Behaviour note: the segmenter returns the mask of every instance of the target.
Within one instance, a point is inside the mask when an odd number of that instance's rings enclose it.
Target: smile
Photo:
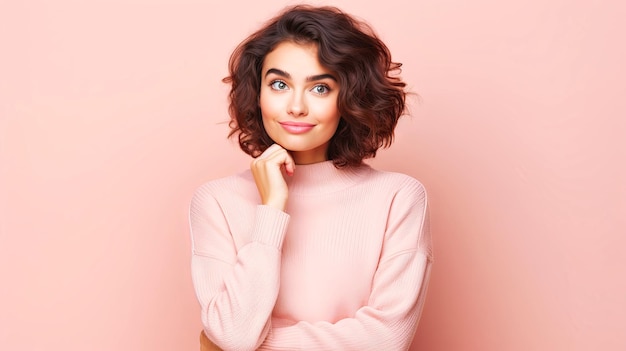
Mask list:
[[[299,122],[279,122],[280,125],[288,132],[294,134],[299,134],[307,132],[314,128],[315,126],[314,124]]]

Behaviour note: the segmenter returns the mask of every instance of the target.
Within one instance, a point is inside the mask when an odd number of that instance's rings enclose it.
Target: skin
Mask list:
[[[339,85],[334,75],[320,64],[317,55],[317,46],[313,44],[299,44],[286,40],[266,55],[262,68],[261,85],[259,102],[265,129],[275,143],[271,146],[251,163],[251,170],[263,204],[272,206],[284,212],[288,194],[288,190],[283,174],[283,170],[289,175],[293,174],[297,164],[308,164],[326,161],[329,142],[336,130],[340,120],[337,104]]]

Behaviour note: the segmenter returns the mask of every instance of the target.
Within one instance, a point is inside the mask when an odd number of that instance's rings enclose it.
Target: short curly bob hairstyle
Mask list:
[[[229,75],[223,81],[232,85],[229,95],[230,136],[237,135],[241,150],[255,158],[274,143],[264,129],[259,102],[262,68],[266,55],[282,42],[291,41],[300,44],[316,44],[319,63],[337,76],[340,86],[337,105],[341,118],[337,129],[330,141],[326,158],[332,161],[337,168],[362,164],[363,159],[374,157],[379,147],[388,147],[393,140],[394,130],[400,117],[404,114],[406,101],[405,83],[393,71],[399,72],[401,64],[392,61],[389,49],[377,36],[371,27],[334,7],[315,7],[308,5],[298,5],[288,8],[242,42],[232,53],[229,63]]]

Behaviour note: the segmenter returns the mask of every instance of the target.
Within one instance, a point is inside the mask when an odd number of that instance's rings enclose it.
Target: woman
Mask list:
[[[248,171],[206,183],[197,190],[191,203],[190,220],[192,239],[192,275],[202,314],[204,347],[228,350],[406,350],[410,345],[420,316],[432,261],[432,251],[427,225],[426,195],[423,186],[413,178],[402,174],[378,171],[363,163],[363,159],[375,156],[377,149],[391,144],[394,129],[405,108],[405,83],[391,74],[401,66],[393,62],[387,48],[367,25],[332,7],[301,6],[290,7],[240,44],[231,57],[229,76],[224,80],[232,86],[230,94],[231,135],[237,135],[242,149],[254,158]]]

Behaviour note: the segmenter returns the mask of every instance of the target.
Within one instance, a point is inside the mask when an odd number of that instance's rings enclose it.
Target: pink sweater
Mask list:
[[[289,197],[285,212],[260,204],[260,198],[250,171],[206,183],[197,190],[191,203],[190,218],[192,241],[192,274],[205,332],[214,343],[227,350],[406,350],[411,343],[423,305],[432,259],[431,243],[427,222],[426,194],[422,185],[414,179],[403,174],[377,171],[366,165],[350,169],[336,169],[331,161],[308,165],[297,165],[294,176],[287,178]]]

